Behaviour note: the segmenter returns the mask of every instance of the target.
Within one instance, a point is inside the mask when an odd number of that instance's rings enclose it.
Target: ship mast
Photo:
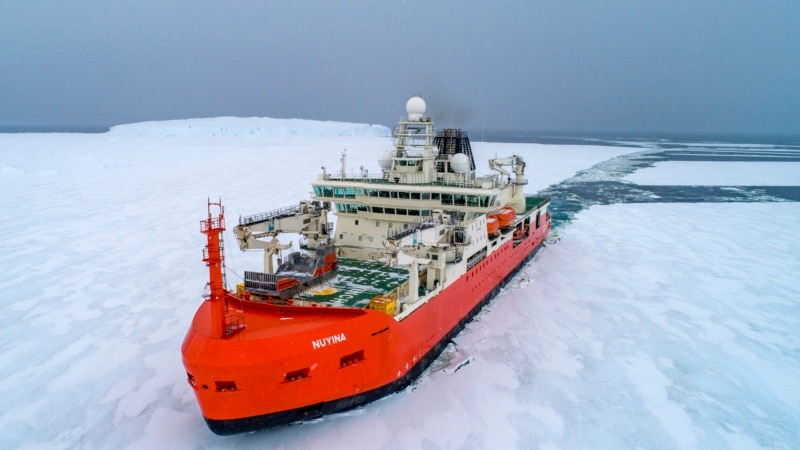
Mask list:
[[[207,236],[207,244],[203,251],[203,259],[209,269],[209,282],[210,294],[207,295],[206,300],[211,302],[211,334],[213,338],[223,338],[227,333],[225,296],[226,298],[226,289],[224,275],[224,257],[221,244],[221,234],[225,231],[224,210],[221,201],[213,202],[208,199],[208,219],[201,221],[201,232]],[[217,217],[212,217],[212,206],[217,208]]]

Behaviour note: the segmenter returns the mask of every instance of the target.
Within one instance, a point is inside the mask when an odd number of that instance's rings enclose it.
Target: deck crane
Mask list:
[[[489,160],[490,169],[494,170],[500,173],[503,179],[508,179],[508,184],[512,184],[511,175],[507,170],[502,167],[509,165],[514,172],[515,178],[513,184],[513,195],[512,204],[517,212],[519,213],[525,210],[525,202],[523,192],[523,186],[527,184],[527,180],[524,176],[525,172],[525,163],[522,157],[517,155],[513,155],[505,158],[495,158]]]
[[[250,249],[264,249],[264,271],[271,274],[275,273],[272,256],[283,250],[291,248],[293,243],[284,244],[280,243],[277,238],[280,233],[295,233],[300,234],[307,248],[314,250],[328,244],[330,240],[329,233],[333,226],[327,221],[330,206],[330,202],[302,201],[297,205],[278,209],[264,213],[240,218],[239,223],[233,230],[242,251]]]

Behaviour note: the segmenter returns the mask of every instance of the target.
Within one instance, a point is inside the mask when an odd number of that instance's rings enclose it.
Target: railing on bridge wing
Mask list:
[[[295,206],[286,207],[263,213],[239,218],[239,225],[245,226],[268,221],[284,217],[289,217],[298,214],[300,211],[300,205],[293,205]]]

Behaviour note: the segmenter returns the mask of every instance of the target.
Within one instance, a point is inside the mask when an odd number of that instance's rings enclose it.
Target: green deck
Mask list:
[[[390,267],[383,263],[375,261],[364,261],[352,259],[339,259],[338,275],[330,281],[300,295],[300,299],[331,304],[341,306],[366,307],[372,297],[386,293],[402,284],[408,280],[408,270],[401,267]],[[334,288],[335,292],[328,295],[324,295],[329,288]]]

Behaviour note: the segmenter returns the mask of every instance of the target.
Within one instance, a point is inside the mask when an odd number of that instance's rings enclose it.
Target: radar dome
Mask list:
[[[416,121],[421,119],[425,113],[426,109],[426,104],[421,96],[414,96],[407,101],[406,108],[409,120]]]
[[[451,169],[455,172],[460,174],[464,174],[469,170],[470,166],[470,162],[469,158],[466,154],[462,153],[457,153],[451,157],[450,164]]]
[[[390,150],[386,150],[378,159],[379,166],[383,169],[386,170],[391,169],[393,157],[393,152]]]

